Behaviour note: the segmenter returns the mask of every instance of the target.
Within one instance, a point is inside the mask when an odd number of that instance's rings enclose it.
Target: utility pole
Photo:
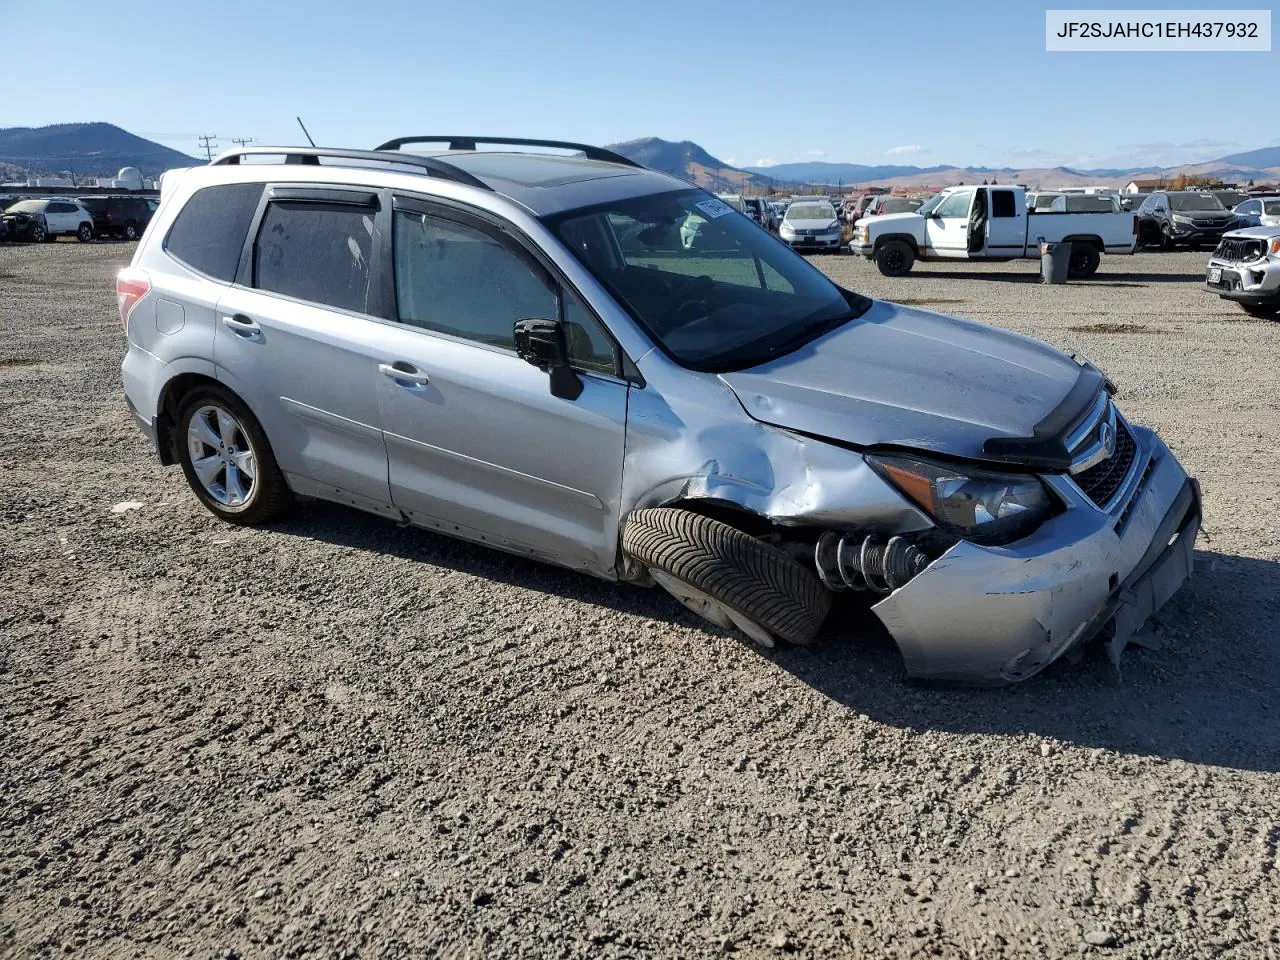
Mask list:
[[[200,135],[198,138],[202,149],[206,152],[207,161],[211,161],[213,150],[218,147],[216,140],[217,135]]]
[[[254,138],[237,138],[233,137],[229,139],[234,143],[243,147],[254,142]]]

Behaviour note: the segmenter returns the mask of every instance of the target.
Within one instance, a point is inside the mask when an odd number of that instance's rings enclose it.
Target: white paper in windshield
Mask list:
[[[709,219],[715,219],[719,217],[733,212],[733,208],[717,199],[709,199],[700,201],[695,204]]]

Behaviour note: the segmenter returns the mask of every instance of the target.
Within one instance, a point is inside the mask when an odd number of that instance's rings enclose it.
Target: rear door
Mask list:
[[[618,375],[618,352],[596,318],[511,228],[478,212],[407,197],[396,199],[392,232],[396,323],[384,343],[384,364],[377,379],[388,456],[392,499],[417,523],[571,566],[610,571],[615,563],[628,386]],[[574,401],[552,396],[548,374],[516,357],[512,325],[522,318],[558,318],[566,325],[570,352],[585,388]]]
[[[381,282],[374,264],[381,261],[384,200],[375,190],[275,184],[266,189],[243,252],[236,281],[218,301],[214,359],[221,376],[248,404],[262,423],[280,465],[296,491],[347,502],[377,512],[392,513],[377,396],[378,365],[383,353]]]
[[[975,191],[971,189],[959,189],[949,194],[934,210],[931,216],[927,217],[925,226],[927,246],[938,256],[962,258],[968,256],[969,219]]]

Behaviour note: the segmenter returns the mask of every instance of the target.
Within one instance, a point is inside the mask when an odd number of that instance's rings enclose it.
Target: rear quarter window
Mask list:
[[[178,214],[165,240],[164,248],[172,256],[198,271],[219,280],[230,281],[234,278],[247,233],[264,189],[263,183],[238,183],[210,186],[196,191]]]

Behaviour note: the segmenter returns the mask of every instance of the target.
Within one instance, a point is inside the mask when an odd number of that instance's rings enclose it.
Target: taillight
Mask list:
[[[113,216],[110,210],[107,210],[105,214],[105,218],[108,223],[112,222]]]
[[[140,269],[129,267],[121,270],[117,275],[116,288],[119,311],[123,327],[127,334],[128,328],[128,319],[132,310],[140,300],[150,292],[151,286],[148,273]]]

